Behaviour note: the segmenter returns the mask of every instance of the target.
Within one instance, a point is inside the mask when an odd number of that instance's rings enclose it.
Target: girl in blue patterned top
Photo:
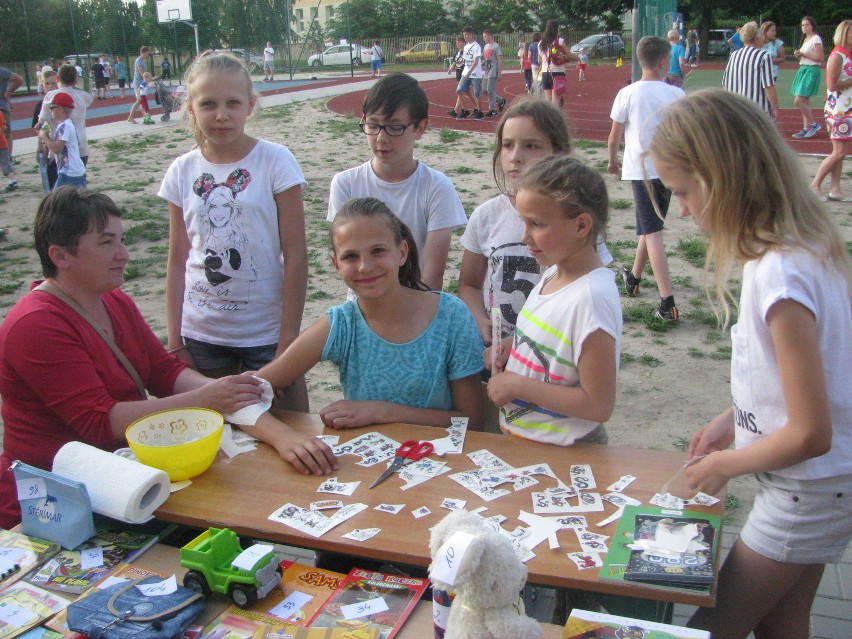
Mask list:
[[[429,291],[420,279],[416,247],[409,230],[382,201],[370,197],[350,200],[338,213],[331,227],[332,263],[346,285],[358,295],[357,299],[329,309],[326,315],[299,336],[283,354],[258,372],[276,388],[283,387],[324,359],[338,365],[345,398],[324,408],[320,413],[324,423],[331,428],[351,428],[380,423],[402,422],[449,427],[450,416],[469,416],[469,428],[480,430],[482,397],[479,383],[483,345],[478,329],[464,303],[449,294]]]

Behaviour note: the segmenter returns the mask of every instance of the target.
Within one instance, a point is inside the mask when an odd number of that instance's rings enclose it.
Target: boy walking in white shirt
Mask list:
[[[637,55],[642,71],[641,79],[618,92],[611,113],[612,127],[608,140],[609,161],[608,172],[615,175],[621,172],[622,180],[631,181],[636,209],[636,233],[639,239],[632,269],[623,268],[622,276],[626,294],[633,297],[638,295],[641,276],[646,263],[650,261],[661,299],[655,317],[667,321],[677,321],[678,313],[674,300],[663,239],[663,221],[668,209],[671,192],[663,186],[649,158],[642,157],[667,106],[685,95],[683,90],[665,82],[672,46],[660,37],[645,36],[637,44]],[[616,155],[623,135],[625,140],[623,168]],[[651,185],[651,195],[645,185],[646,177]]]

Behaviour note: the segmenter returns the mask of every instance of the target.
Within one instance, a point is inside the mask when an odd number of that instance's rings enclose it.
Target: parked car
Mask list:
[[[734,29],[711,29],[708,34],[708,55],[715,56],[722,56],[727,57],[731,52],[731,46],[727,40],[734,35]]]
[[[396,58],[401,62],[411,62],[428,61],[433,62],[440,61],[451,56],[454,52],[451,48],[449,43],[445,42],[440,42],[433,41],[429,42],[421,42],[408,49],[397,54]]]
[[[573,54],[578,55],[582,49],[585,49],[590,58],[602,58],[623,57],[625,54],[625,46],[621,37],[617,35],[605,34],[596,34],[585,38],[569,49]]]
[[[238,48],[231,48],[229,49],[218,49],[215,51],[226,51],[231,53],[243,60],[251,73],[256,73],[263,70],[263,56],[250,54],[246,49]]]
[[[361,65],[364,59],[369,60],[370,57],[368,51],[357,44],[350,45],[335,45],[328,48],[322,53],[312,55],[308,59],[308,65],[314,67],[340,65],[349,65],[350,61],[356,65]]]

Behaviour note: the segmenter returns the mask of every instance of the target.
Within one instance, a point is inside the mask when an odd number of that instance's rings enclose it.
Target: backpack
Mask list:
[[[551,66],[562,66],[568,63],[570,59],[568,56],[568,52],[565,46],[556,41],[549,46],[547,53],[547,57]]]

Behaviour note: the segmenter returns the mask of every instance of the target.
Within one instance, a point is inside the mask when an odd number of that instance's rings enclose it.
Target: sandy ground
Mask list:
[[[673,450],[681,447],[695,429],[729,405],[729,336],[716,330],[702,288],[702,269],[685,260],[686,250],[678,244],[699,238],[692,221],[678,218],[674,209],[665,233],[676,298],[682,317],[678,325],[662,332],[648,328],[641,315],[650,316],[658,298],[649,273],[639,299],[623,298],[626,318],[616,411],[608,424],[611,445]],[[170,160],[192,148],[192,139],[179,127],[142,129],[137,134],[92,143],[88,179],[90,187],[105,191],[124,209],[132,261],[125,289],[133,296],[159,336],[165,337],[164,290],[167,208],[155,195]],[[336,172],[365,161],[370,153],[354,119],[328,112],[322,99],[309,102],[266,109],[250,123],[251,134],[289,146],[299,161],[310,184],[305,196],[310,262],[309,289],[303,327],[307,327],[331,305],[344,300],[344,287],[329,263],[325,217],[330,179]],[[18,167],[21,189],[13,194],[0,194],[0,227],[8,228],[5,239],[0,239],[0,313],[2,317],[39,274],[38,261],[32,246],[32,221],[42,193],[34,156],[21,155]],[[493,138],[479,133],[460,133],[455,141],[446,139],[455,132],[429,130],[418,146],[417,157],[451,176],[468,211],[497,194],[490,167]],[[632,199],[629,186],[607,175],[613,207],[607,238],[615,258],[613,271],[631,263],[635,241]],[[309,373],[311,405],[314,412],[342,395],[334,367],[322,364]],[[736,523],[747,513],[752,494],[751,478],[734,481],[728,489],[742,504],[731,512]],[[829,204],[848,243],[852,238],[852,217],[848,204]],[[576,150],[576,155],[605,172],[606,150],[600,145]],[[454,239],[444,284],[453,287],[462,255],[457,235]],[[802,157],[806,172],[813,176],[820,159]]]

